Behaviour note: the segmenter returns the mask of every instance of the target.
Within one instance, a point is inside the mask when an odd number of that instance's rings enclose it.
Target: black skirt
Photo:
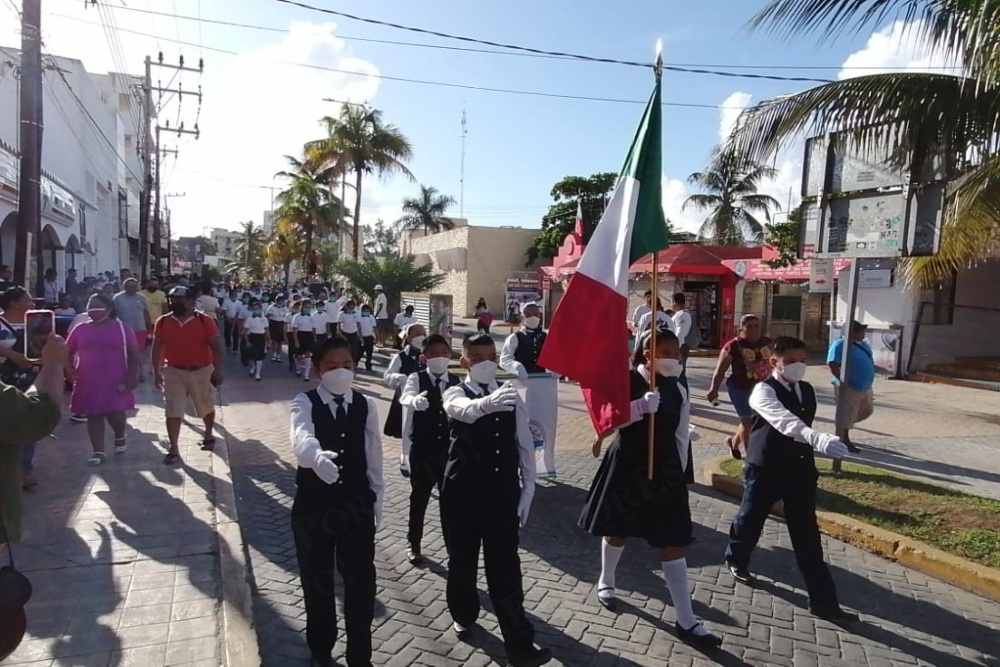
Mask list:
[[[251,361],[260,361],[265,359],[266,355],[266,342],[267,338],[265,334],[262,333],[258,334],[252,333],[248,335],[251,350],[249,354]]]
[[[594,536],[630,537],[643,539],[654,548],[687,546],[693,538],[686,474],[679,472],[666,475],[661,467],[652,480],[647,479],[647,466],[643,458],[644,447],[625,446],[617,439],[607,450],[591,486],[579,520],[578,525]]]
[[[314,332],[298,332],[297,336],[299,342],[296,348],[296,353],[300,355],[306,355],[311,354],[315,346],[316,339]]]
[[[285,326],[284,322],[275,320],[269,320],[269,328],[271,339],[279,342],[285,338]]]

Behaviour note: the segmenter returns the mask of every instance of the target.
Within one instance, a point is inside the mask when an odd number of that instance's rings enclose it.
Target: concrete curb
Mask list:
[[[259,667],[261,659],[256,630],[254,626],[251,582],[252,578],[247,551],[239,521],[234,482],[229,462],[228,442],[225,436],[218,435],[214,452],[217,456],[213,460],[213,476],[218,480],[228,481],[229,485],[215,483],[215,513],[220,565],[221,593],[221,604],[219,618],[222,637],[222,667]],[[221,415],[221,405],[217,410],[217,415]]]
[[[1000,571],[995,570],[952,555],[918,541],[836,513],[817,511],[817,520],[821,531],[830,536],[920,572],[1000,603]],[[711,459],[705,463],[704,473],[713,488],[725,494],[738,498],[742,498],[743,486],[741,481],[726,474],[721,467],[722,462],[730,459],[727,455]],[[772,513],[779,516],[783,515],[783,507],[779,501],[772,509]]]

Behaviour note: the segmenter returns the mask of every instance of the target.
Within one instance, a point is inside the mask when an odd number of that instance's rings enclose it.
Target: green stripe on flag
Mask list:
[[[669,247],[669,234],[662,206],[662,133],[661,88],[658,78],[655,87],[644,112],[621,173],[621,177],[631,177],[639,181],[639,192],[634,219],[629,260],[629,266],[646,255]]]

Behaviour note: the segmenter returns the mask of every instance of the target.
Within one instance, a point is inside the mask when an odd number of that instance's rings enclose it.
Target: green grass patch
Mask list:
[[[873,467],[844,462],[842,473],[833,473],[829,459],[817,459],[819,474],[817,501],[819,509],[837,513],[892,531],[936,547],[946,552],[1000,570],[1000,501],[982,498]],[[727,475],[742,479],[742,461],[728,460],[721,465]]]

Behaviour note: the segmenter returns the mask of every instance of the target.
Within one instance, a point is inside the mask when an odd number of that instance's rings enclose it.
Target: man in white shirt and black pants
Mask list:
[[[347,341],[335,336],[316,349],[312,358],[313,373],[320,378],[320,386],[295,398],[291,405],[291,443],[299,466],[296,475],[297,488],[291,518],[306,612],[306,637],[312,658],[311,667],[333,667],[331,653],[338,635],[334,585],[335,571],[339,571],[344,582],[344,625],[347,637],[346,658],[347,667],[372,667],[372,625],[376,593],[375,532],[380,525],[384,492],[382,451],[376,402],[352,389],[355,362]]]
[[[693,339],[693,322],[691,314],[686,308],[686,295],[681,292],[673,294],[673,301],[672,305],[673,313],[671,317],[674,327],[674,332],[681,344],[680,351],[682,364],[685,368],[690,354],[691,343],[688,339]]]

